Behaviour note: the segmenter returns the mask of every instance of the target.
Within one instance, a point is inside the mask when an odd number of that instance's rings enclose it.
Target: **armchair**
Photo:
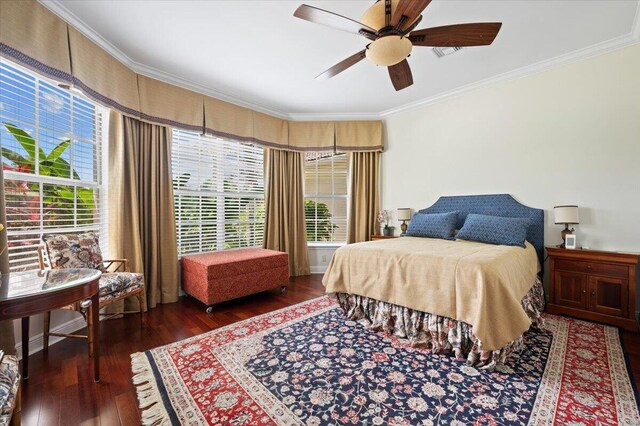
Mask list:
[[[79,268],[89,268],[101,270],[102,274],[99,284],[99,309],[130,297],[136,297],[139,303],[139,311],[129,311],[100,315],[109,318],[123,314],[136,313],[140,315],[141,325],[144,325],[144,312],[146,308],[146,294],[143,274],[129,272],[128,259],[118,259],[104,260],[101,255],[97,235],[91,232],[74,235],[42,235],[43,246],[38,247],[38,256],[40,269]],[[77,334],[54,333],[50,332],[50,312],[46,312],[44,316],[43,339],[43,350],[48,351],[49,336],[55,336],[77,338],[85,338],[89,340],[90,356],[93,346],[89,336]],[[87,300],[60,308],[78,311],[88,322],[87,310],[91,302]]]

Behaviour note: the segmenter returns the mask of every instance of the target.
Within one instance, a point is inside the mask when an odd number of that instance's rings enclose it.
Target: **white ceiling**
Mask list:
[[[369,42],[365,38],[310,23],[293,17],[294,10],[304,2],[357,20],[373,1],[113,1],[42,0],[44,4],[138,72],[241,104],[288,118],[376,117],[500,79],[517,77],[568,61],[638,41],[638,0],[606,1],[510,1],[452,1],[436,0],[426,9],[420,28],[467,22],[500,21],[504,24],[493,46],[465,49],[449,57],[438,60],[429,48],[416,47],[409,59],[415,84],[400,92],[394,90],[384,67],[377,67],[365,60],[332,79],[316,82],[314,76],[361,49]]]

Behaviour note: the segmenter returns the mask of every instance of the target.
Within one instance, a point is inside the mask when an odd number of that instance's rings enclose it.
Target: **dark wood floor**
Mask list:
[[[282,296],[275,292],[263,293],[219,305],[212,314],[205,314],[203,305],[188,297],[181,298],[179,302],[160,306],[147,312],[147,326],[142,330],[135,316],[101,323],[101,383],[93,383],[91,370],[87,359],[86,342],[75,339],[67,339],[52,346],[46,356],[41,352],[30,357],[30,379],[24,384],[22,419],[24,425],[134,425],[139,424],[139,413],[135,391],[131,381],[130,354],[163,345],[241,320],[287,306],[322,295],[321,274],[291,280],[288,292]],[[625,350],[631,361],[637,384],[640,377],[640,335],[624,333]]]

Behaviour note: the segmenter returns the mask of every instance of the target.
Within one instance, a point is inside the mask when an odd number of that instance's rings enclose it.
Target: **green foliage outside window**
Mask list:
[[[307,241],[333,241],[334,230],[339,227],[331,222],[332,215],[327,205],[323,203],[317,203],[312,200],[306,200],[304,201],[305,206],[306,228]]]
[[[42,219],[44,226],[56,227],[73,225],[73,219],[68,210],[74,210],[74,198],[76,207],[76,217],[78,224],[92,224],[95,207],[94,190],[89,188],[76,187],[75,196],[73,186],[60,184],[42,184],[42,199],[43,209],[41,214],[39,207],[40,203],[40,183],[14,180],[5,180],[5,195],[7,199],[7,214],[12,216],[12,226],[19,227],[39,227]],[[12,171],[30,174],[36,173],[36,164],[38,176],[45,176],[69,179],[80,180],[80,176],[63,157],[71,145],[70,139],[62,140],[48,155],[42,148],[37,146],[35,139],[25,131],[10,123],[3,122],[4,127],[8,130],[25,152],[22,154],[2,146],[3,170]],[[10,162],[5,163],[4,158]]]

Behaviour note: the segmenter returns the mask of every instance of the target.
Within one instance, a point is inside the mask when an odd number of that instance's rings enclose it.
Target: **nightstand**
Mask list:
[[[549,290],[550,302],[547,306],[547,313],[566,315],[593,321],[602,322],[621,327],[630,331],[638,332],[638,324],[635,318],[635,301],[636,279],[640,255],[634,254],[589,250],[575,250],[552,247],[547,247],[549,258]]]
[[[394,236],[392,235],[388,236],[380,235],[372,235],[371,237],[371,241],[378,240],[391,239],[395,238],[399,238],[398,236]]]

